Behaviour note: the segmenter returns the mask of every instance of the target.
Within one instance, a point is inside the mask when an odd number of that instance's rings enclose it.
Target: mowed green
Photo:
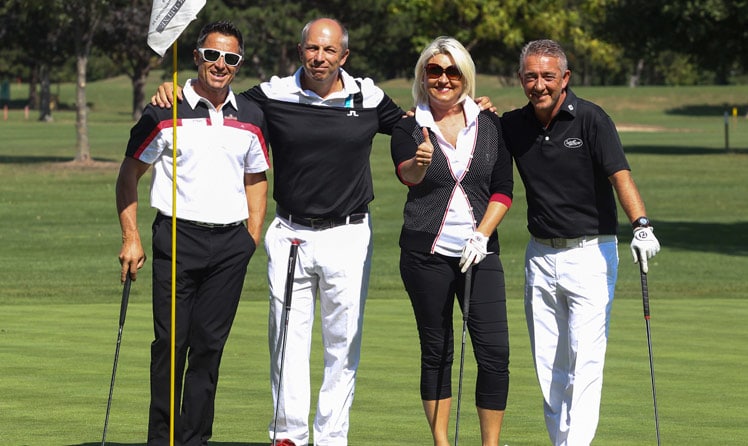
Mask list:
[[[122,289],[117,258],[120,236],[114,203],[114,182],[131,126],[129,81],[119,78],[88,84],[91,151],[98,165],[84,169],[69,163],[75,153],[74,112],[55,111],[53,124],[24,119],[23,109],[11,108],[7,121],[0,121],[0,379],[0,440],[7,445],[100,445],[112,369]],[[748,329],[745,273],[748,269],[748,203],[745,198],[748,166],[748,86],[671,88],[578,87],[575,92],[604,106],[619,126],[629,161],[664,249],[650,264],[651,326],[662,444],[744,444],[748,422]],[[366,309],[363,350],[351,420],[350,445],[431,444],[418,393],[419,349],[411,308],[399,278],[397,243],[406,188],[394,179],[387,136],[376,137],[372,158],[376,197],[371,207],[374,222],[375,244],[370,296]],[[619,279],[611,326],[600,422],[595,445],[639,445],[656,443],[646,333],[642,310],[640,278],[629,252],[630,231],[621,213]],[[212,445],[267,445],[267,428],[272,416],[272,400],[268,384],[267,301],[264,252],[260,249],[251,262],[239,311],[223,360]],[[515,203],[500,231],[507,286],[512,353],[510,394],[501,442],[511,446],[547,444],[541,402],[532,367],[522,305],[524,247],[526,242],[524,189],[516,176]],[[150,267],[148,263],[133,285],[123,336],[107,440],[110,445],[140,445],[145,443],[149,394],[149,347],[152,336],[150,308]],[[460,431],[462,444],[479,444],[479,430],[473,403],[475,364],[468,344]],[[489,95],[500,112],[525,104],[519,86],[499,87],[497,79],[481,76],[479,93]],[[153,211],[148,207],[148,180],[141,183],[140,227],[148,252]],[[382,87],[406,108],[411,104],[408,80],[385,82]],[[322,361],[318,325],[315,330],[311,372],[314,389],[319,386]],[[62,105],[73,102],[73,85],[57,86]],[[24,96],[27,86],[13,85],[13,98]],[[732,151],[725,154],[725,121]],[[242,79],[237,88],[252,86],[255,80]],[[461,314],[455,314],[455,330],[461,330]],[[161,80],[153,74],[148,92]],[[723,118],[736,106],[739,116]]]

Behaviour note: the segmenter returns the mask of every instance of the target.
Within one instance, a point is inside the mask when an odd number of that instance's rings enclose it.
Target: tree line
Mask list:
[[[576,81],[584,85],[676,85],[727,84],[741,82],[748,66],[748,2],[729,0],[329,0],[321,1],[235,0],[210,0],[178,41],[178,54],[190,54],[201,25],[214,20],[229,19],[243,31],[245,39],[244,74],[264,80],[275,74],[291,74],[298,66],[296,48],[303,24],[313,17],[330,16],[339,20],[349,29],[351,54],[345,68],[354,75],[371,77],[378,81],[400,77],[411,77],[415,60],[425,44],[441,34],[456,37],[470,50],[479,72],[514,79],[520,49],[527,40],[550,37],[565,46]],[[86,138],[85,82],[123,74],[130,78],[133,86],[132,117],[137,120],[145,103],[145,82],[151,69],[171,66],[170,50],[162,61],[145,43],[153,0],[7,0],[0,10],[0,79],[21,79],[29,84],[29,105],[38,109],[40,120],[51,119],[50,85],[55,82],[77,82],[76,106],[78,110],[78,161],[90,160]],[[191,57],[180,58],[184,69],[192,69]]]

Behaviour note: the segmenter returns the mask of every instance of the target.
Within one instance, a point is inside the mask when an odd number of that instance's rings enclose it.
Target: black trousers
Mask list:
[[[452,397],[451,377],[454,354],[453,315],[455,295],[462,310],[465,281],[459,267],[459,258],[447,257],[442,255],[403,250],[400,259],[400,272],[414,311],[420,340],[421,352],[421,399],[430,401]],[[476,380],[475,399],[477,406],[484,409],[505,410],[509,384],[509,344],[504,273],[498,254],[489,254],[483,261],[473,267],[472,288],[467,326],[469,331],[478,371]]]
[[[215,397],[221,358],[238,306],[249,260],[256,249],[255,244],[244,225],[211,229],[178,220],[177,227],[176,283],[175,398],[175,444],[182,446],[204,446],[212,434]],[[171,259],[172,219],[159,214],[153,224],[153,314],[155,338],[151,346],[151,397],[148,434],[148,446],[165,446],[169,444],[169,411],[171,364]]]

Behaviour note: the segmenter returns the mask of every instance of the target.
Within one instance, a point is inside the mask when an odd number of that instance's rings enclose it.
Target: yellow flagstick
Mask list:
[[[206,3],[206,0],[153,0],[147,40],[149,46],[162,58],[170,45],[173,49],[173,84],[174,88],[172,99],[173,152],[172,181],[172,238],[171,299],[170,356],[170,396],[169,445],[174,446],[175,438],[175,381],[176,307],[176,277],[177,267],[176,263],[177,189],[177,97],[176,88],[178,84],[177,45],[177,39],[192,20],[196,19],[198,13]]]
[[[175,418],[174,408],[175,398],[175,353],[176,331],[176,234],[177,220],[176,222],[177,210],[176,206],[177,200],[177,99],[176,87],[178,83],[177,46],[177,39],[172,43],[173,55],[173,86],[172,105],[173,142],[172,203],[172,235],[171,290],[171,318],[170,373],[170,446],[174,446]]]

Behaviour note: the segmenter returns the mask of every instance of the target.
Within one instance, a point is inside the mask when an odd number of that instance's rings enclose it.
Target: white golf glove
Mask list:
[[[487,247],[488,237],[479,232],[476,231],[467,242],[463,249],[459,264],[462,273],[465,273],[471,265],[481,262],[487,256]]]
[[[647,260],[655,256],[660,251],[660,244],[653,232],[653,227],[639,227],[634,230],[634,235],[630,245],[633,258],[635,263],[641,260],[641,268],[645,275],[648,271],[648,267]]]

